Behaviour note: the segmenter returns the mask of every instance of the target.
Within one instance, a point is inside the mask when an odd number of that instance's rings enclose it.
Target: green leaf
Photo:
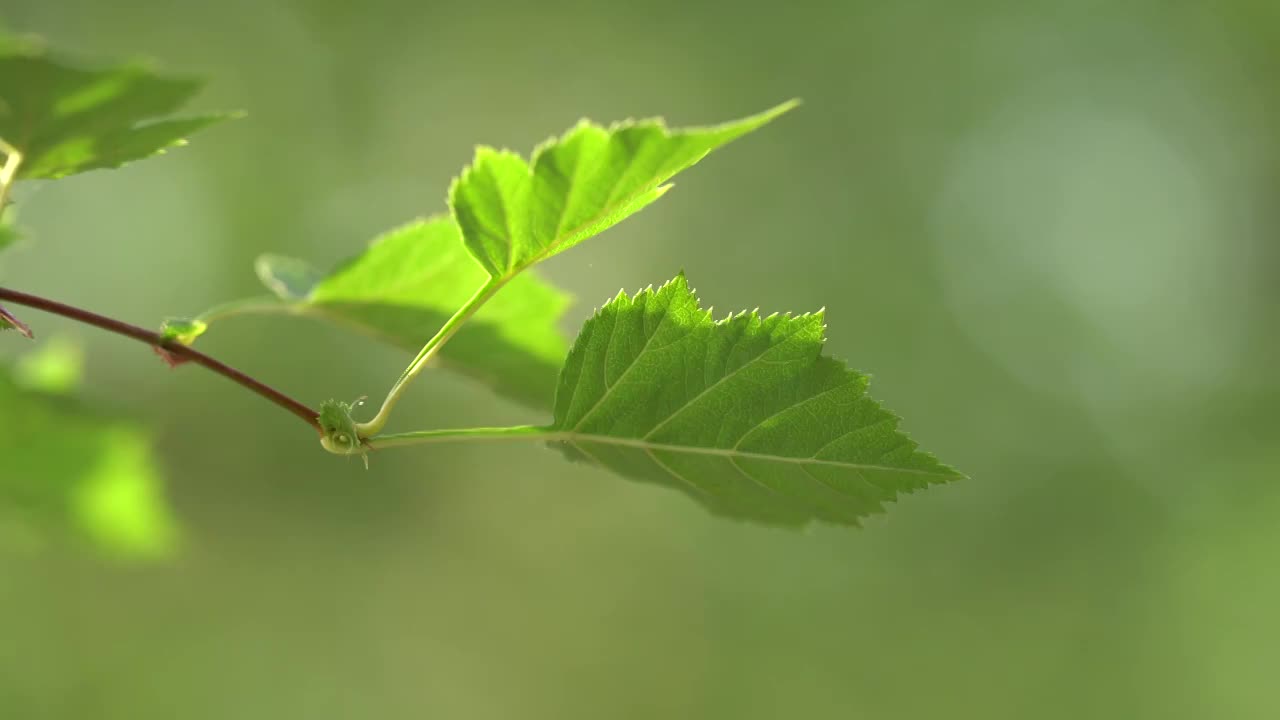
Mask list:
[[[716,322],[699,305],[682,275],[656,291],[646,289],[632,298],[622,292],[585,324],[560,377],[551,431],[569,456],[599,464],[623,475],[683,490],[719,514],[780,524],[800,525],[814,519],[854,526],[900,494],[964,477],[926,453],[898,429],[899,420],[867,395],[868,378],[821,354],[824,337],[823,313],[796,316],[741,313]]]
[[[0,542],[14,539],[39,542],[68,537],[90,542],[108,554],[137,558],[157,557],[172,550],[178,537],[162,493],[160,480],[151,454],[148,436],[134,425],[90,411],[71,398],[22,385],[19,377],[0,367],[0,456]],[[26,362],[22,379],[41,387],[54,376],[65,386],[68,361],[54,352]]]
[[[478,147],[473,164],[463,171],[450,190],[450,202],[469,251],[493,278],[507,278],[608,228],[653,202],[670,188],[665,182],[715,149],[768,123],[797,104],[792,101],[745,119],[713,127],[668,130],[660,119],[620,123],[606,129],[585,120],[557,140],[548,141],[533,152],[532,165],[513,152]]]
[[[323,275],[300,260],[265,255],[256,265],[263,283],[277,294],[280,302],[234,303],[206,314],[202,319],[210,323],[229,314],[287,312],[315,317],[351,328],[410,351],[417,351],[488,278],[464,248],[456,224],[446,216],[411,222],[374,240],[366,250]],[[569,346],[556,325],[570,299],[531,273],[507,283],[444,348],[439,358],[442,366],[476,378],[504,396],[535,408],[550,408],[557,374]]]
[[[17,179],[55,178],[99,168],[114,168],[184,143],[186,135],[235,115],[219,114],[177,119],[166,118],[187,103],[198,91],[203,83],[196,79],[163,76],[142,65],[127,65],[98,70],[83,69],[54,59],[40,49],[26,44],[0,45],[0,139],[22,154],[23,160],[17,171]]]

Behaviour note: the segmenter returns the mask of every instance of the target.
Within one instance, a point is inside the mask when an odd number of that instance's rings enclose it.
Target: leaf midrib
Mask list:
[[[810,457],[797,457],[755,452],[729,448],[714,448],[653,442],[642,439],[628,438],[564,431],[553,431],[543,438],[550,441],[561,440],[575,443],[590,442],[634,448],[649,451],[660,451],[722,457],[733,459],[761,460],[802,466],[811,465],[835,467],[859,471],[863,470],[882,471],[951,479],[959,479],[963,477],[954,471],[907,468],[867,463],[859,463]]]

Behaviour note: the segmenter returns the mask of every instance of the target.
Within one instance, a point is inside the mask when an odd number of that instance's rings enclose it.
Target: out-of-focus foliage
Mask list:
[[[0,536],[9,548],[77,536],[91,546],[122,556],[151,557],[167,553],[175,542],[174,524],[165,505],[147,434],[133,424],[90,410],[70,396],[79,382],[79,350],[65,343],[52,342],[21,358],[14,367],[0,368]]]
[[[36,349],[21,355],[14,364],[12,375],[17,386],[29,390],[52,395],[71,395],[80,388],[83,374],[84,359],[81,347],[65,337],[55,337],[41,343]]]
[[[159,153],[184,142],[187,135],[232,116],[222,114],[176,119],[162,119],[185,105],[204,84],[193,78],[164,77],[143,66],[124,66],[103,70],[87,70],[50,58],[41,46],[7,39],[0,41],[0,139],[24,157],[17,175],[19,179],[57,178],[89,170],[115,167]]]
[[[20,238],[20,234],[12,219],[13,212],[11,210],[0,215],[0,250],[4,250],[7,247],[17,242]]]

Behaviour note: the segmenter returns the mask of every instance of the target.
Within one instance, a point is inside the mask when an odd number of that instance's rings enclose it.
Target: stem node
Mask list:
[[[468,319],[504,285],[506,281],[491,277],[440,329],[426,344],[389,391],[377,414],[367,422],[354,424],[355,431],[362,440],[371,438],[381,432],[388,420],[392,411],[403,395],[409,384],[423,369],[434,356],[463,325]]]

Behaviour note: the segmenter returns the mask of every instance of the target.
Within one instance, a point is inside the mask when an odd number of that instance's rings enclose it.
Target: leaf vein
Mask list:
[[[694,483],[672,468],[660,459],[652,450],[646,449],[645,452],[650,459],[663,470],[682,483],[688,486],[700,495],[711,496],[713,495],[704,488]]]
[[[620,375],[612,387],[607,388],[603,394],[583,416],[573,428],[575,432],[581,428],[594,413],[602,407],[615,388],[621,385],[623,380],[639,363],[640,358],[644,355],[649,345],[659,333],[670,314],[671,306],[669,305],[663,308],[663,316],[654,331],[646,341],[644,345]]]
[[[960,475],[949,469],[932,470],[898,467],[867,463],[858,463],[838,460],[809,457],[799,457],[735,450],[728,448],[711,448],[663,443],[657,443],[646,440],[574,432],[570,431],[562,434],[564,438],[576,439],[601,444],[703,455],[749,459],[798,465],[812,464],[860,471],[864,470],[881,471],[942,478],[961,479]]]
[[[722,377],[696,394],[659,421],[650,431],[645,434],[644,438],[649,439],[658,433],[667,424],[686,410],[705,395],[734,377],[747,368],[752,366],[766,354],[783,347],[792,342],[800,333],[794,332],[785,340],[778,344],[764,347],[760,353]]]
[[[769,415],[742,433],[734,447],[735,450],[741,447],[748,437],[767,423],[794,409],[805,405],[832,392],[842,389],[857,380],[850,380],[788,405]],[[817,421],[822,419],[809,408],[805,408]]]

